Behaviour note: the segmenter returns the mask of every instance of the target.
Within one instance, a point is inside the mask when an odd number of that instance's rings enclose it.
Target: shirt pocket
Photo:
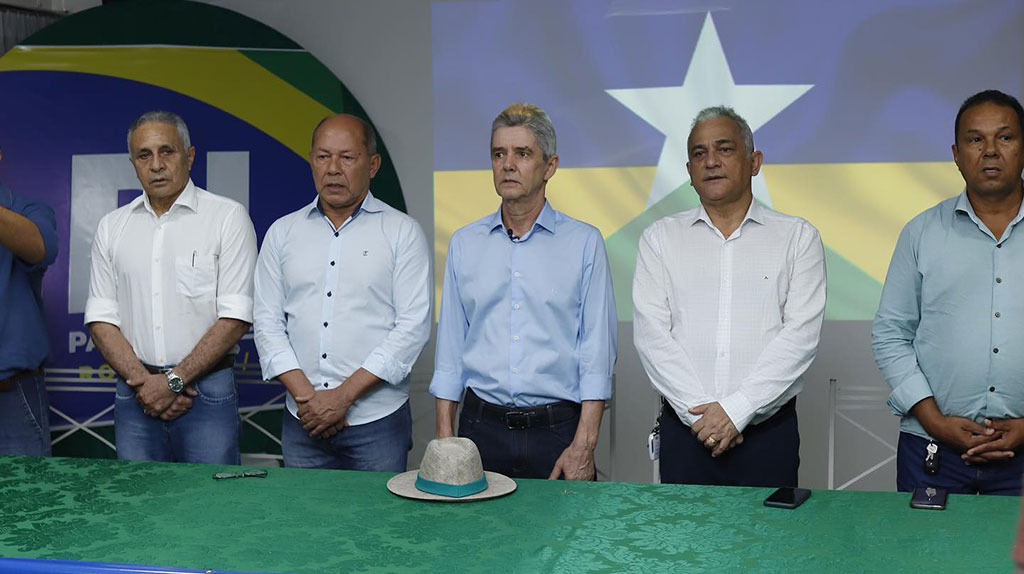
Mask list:
[[[175,276],[177,292],[185,297],[194,298],[204,298],[214,296],[216,291],[217,265],[216,256],[212,255],[195,255],[176,257]]]

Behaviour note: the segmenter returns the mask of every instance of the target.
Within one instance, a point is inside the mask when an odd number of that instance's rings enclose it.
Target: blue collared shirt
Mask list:
[[[18,258],[6,247],[0,245],[0,379],[6,378],[22,370],[38,368],[48,354],[49,350],[46,326],[42,305],[41,282],[46,268],[55,261],[57,253],[57,239],[54,212],[48,205],[15,193],[0,183],[0,206],[29,219],[39,229],[45,248],[44,260],[37,264],[31,265]]]
[[[932,395],[943,415],[964,417],[979,423],[986,418],[1024,418],[1024,290],[1024,234],[1014,231],[1024,212],[1018,213],[999,239],[976,216],[965,192],[919,214],[905,226],[896,245],[873,326],[873,348],[877,364],[892,390],[888,403],[895,414],[902,417],[900,430],[924,437],[929,436],[909,410],[917,403]]]
[[[611,277],[602,236],[596,228],[553,210],[547,202],[532,228],[518,242],[509,239],[499,211],[456,231],[450,242],[445,270],[434,373],[429,392],[440,398],[459,402],[467,386],[485,401],[508,406],[535,406],[559,401],[608,400],[611,396],[611,380],[617,346],[617,320]]]
[[[345,416],[352,426],[371,422],[393,413],[408,400],[409,371],[430,336],[432,282],[429,250],[422,230],[415,220],[368,194],[358,209],[337,230],[318,206],[317,200],[297,211],[278,219],[268,230],[256,265],[254,309],[255,340],[264,378],[270,380],[289,370],[301,369],[317,391],[336,388],[361,367],[385,381],[358,399]],[[294,416],[298,412],[294,397],[287,395],[287,407]]]

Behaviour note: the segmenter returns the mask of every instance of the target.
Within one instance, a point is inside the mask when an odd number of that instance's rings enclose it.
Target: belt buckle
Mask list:
[[[504,414],[504,421],[509,430],[524,430],[530,428],[530,418],[533,413],[524,411],[509,411]]]

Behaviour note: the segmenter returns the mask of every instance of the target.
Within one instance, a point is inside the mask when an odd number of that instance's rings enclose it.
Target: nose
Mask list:
[[[502,167],[504,171],[514,171],[515,167],[512,154],[506,154],[503,159]]]
[[[714,150],[710,150],[706,153],[705,160],[705,167],[710,168],[718,167],[720,163],[720,159],[717,154]]]
[[[331,155],[327,167],[327,173],[332,174],[339,174],[342,172],[341,165],[341,158],[335,155]]]
[[[982,145],[983,145],[982,149],[983,157],[988,158],[994,158],[998,157],[998,148],[994,139],[985,138]]]

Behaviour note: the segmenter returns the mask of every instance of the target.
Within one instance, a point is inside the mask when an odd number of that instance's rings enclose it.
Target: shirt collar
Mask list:
[[[556,213],[546,199],[544,206],[533,226],[530,231],[525,234],[524,238],[532,233],[532,228],[541,227],[553,234],[555,233],[556,221]],[[482,224],[487,228],[489,232],[493,232],[498,229],[504,229],[504,225],[501,216],[501,206],[497,211],[493,213],[488,217],[482,220]]]
[[[759,224],[764,225],[765,209],[757,199],[752,199],[751,203],[739,227],[742,227],[744,223],[749,220]],[[691,225],[699,221],[704,221],[708,226],[715,227],[702,203],[700,203],[690,222]]]
[[[167,214],[174,210],[176,206],[181,206],[186,207],[194,212],[198,212],[198,194],[195,186],[190,178],[185,187],[168,210]],[[133,210],[143,206],[147,211],[154,212],[147,194],[143,192],[140,197],[136,198],[131,204]]]
[[[977,215],[970,202],[965,188],[963,192],[958,196],[953,211],[965,213],[982,231],[991,235],[991,231],[983,223]],[[1007,226],[1007,231],[1015,227],[1016,224],[1024,218],[1024,202],[1015,217]],[[1004,231],[1003,238],[995,238],[997,242],[1008,237],[1008,232]]]
[[[373,213],[379,212],[383,210],[383,202],[373,196],[372,192],[368,190],[367,194],[360,206],[349,218],[354,218],[362,211]],[[319,203],[319,196],[316,196],[312,201],[305,209],[306,217],[326,217],[320,208]]]

